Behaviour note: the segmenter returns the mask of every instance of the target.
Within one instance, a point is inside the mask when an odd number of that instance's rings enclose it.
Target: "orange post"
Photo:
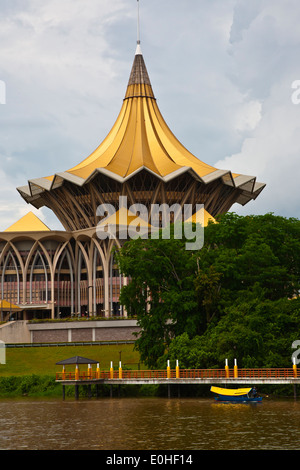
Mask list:
[[[169,379],[171,376],[170,362],[168,359],[167,364],[167,378]]]
[[[114,377],[113,366],[113,362],[111,362],[110,369],[110,379],[113,379]]]
[[[234,359],[234,378],[238,378],[238,372],[237,359]]]
[[[229,372],[228,359],[225,359],[225,377],[228,378],[229,378]]]
[[[91,379],[92,377],[92,369],[90,364],[88,364],[88,379]]]
[[[79,380],[79,369],[77,364],[76,363],[75,374],[75,380]]]
[[[63,364],[62,376],[62,380],[65,380],[65,367]]]
[[[178,360],[176,360],[176,378],[180,378],[180,373],[179,364]]]
[[[122,371],[121,360],[119,363],[119,379],[122,379]]]
[[[294,357],[293,360],[293,372],[294,378],[297,378],[297,367],[296,362]]]
[[[100,367],[98,362],[96,372],[96,378],[99,379],[100,377]]]

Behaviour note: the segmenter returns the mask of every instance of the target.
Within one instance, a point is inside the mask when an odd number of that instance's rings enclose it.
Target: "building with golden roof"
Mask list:
[[[1,293],[3,298],[21,307],[23,311],[48,314],[53,318],[59,315],[81,314],[110,316],[125,314],[118,302],[120,289],[125,281],[120,275],[112,254],[112,246],[122,243],[118,238],[102,240],[98,238],[96,228],[102,220],[96,208],[109,206],[114,208],[120,219],[124,216],[124,207],[120,207],[120,197],[126,197],[127,211],[135,204],[143,205],[151,213],[152,204],[163,204],[183,206],[188,204],[195,216],[199,204],[203,204],[205,209],[205,223],[217,215],[228,211],[234,203],[245,204],[258,196],[265,185],[256,181],[256,177],[233,173],[229,170],[218,169],[201,161],[183,146],[168,127],[158,107],[138,40],[136,52],[127,88],[119,114],[109,134],[89,156],[70,169],[52,175],[29,180],[27,185],[17,188],[24,200],[36,208],[47,207],[54,212],[66,231],[52,231],[30,213],[0,234]],[[150,219],[142,222],[150,227]]]

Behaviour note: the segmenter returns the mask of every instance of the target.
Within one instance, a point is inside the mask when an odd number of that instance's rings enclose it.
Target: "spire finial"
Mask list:
[[[140,26],[139,9],[139,0],[137,0],[137,43],[139,46],[140,42]]]
[[[142,55],[140,44],[140,23],[139,6],[139,0],[137,0],[137,42],[136,55]]]

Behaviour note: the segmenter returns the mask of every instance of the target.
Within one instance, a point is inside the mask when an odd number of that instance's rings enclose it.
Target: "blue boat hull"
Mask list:
[[[215,399],[217,401],[228,402],[247,403],[257,403],[262,401],[262,397],[248,397],[247,395],[237,396],[232,396],[218,395],[220,396],[216,396]]]

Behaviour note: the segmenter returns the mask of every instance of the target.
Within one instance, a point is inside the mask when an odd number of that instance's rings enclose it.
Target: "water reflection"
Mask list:
[[[0,436],[0,449],[60,450],[65,449],[144,450],[169,450],[278,449],[300,449],[300,402],[292,400],[284,400],[280,401],[266,400],[261,404],[227,404],[217,403],[209,399],[192,399],[174,398],[170,399],[150,398],[137,399],[131,398],[106,398],[87,400],[16,400],[0,400],[1,431]]]

